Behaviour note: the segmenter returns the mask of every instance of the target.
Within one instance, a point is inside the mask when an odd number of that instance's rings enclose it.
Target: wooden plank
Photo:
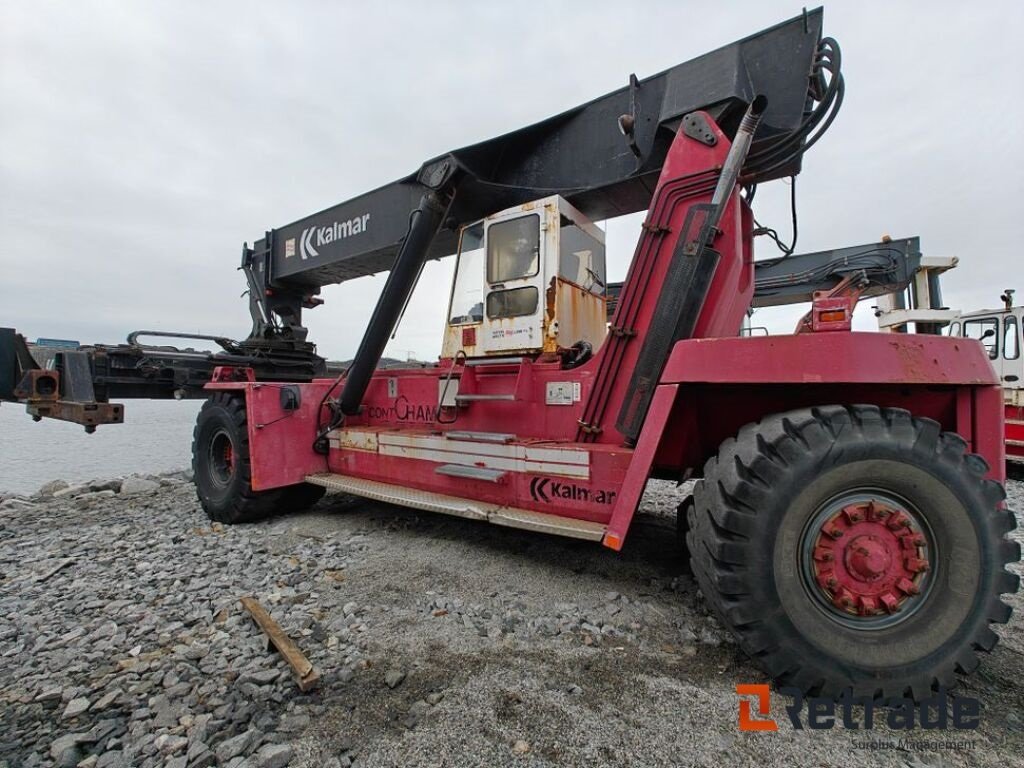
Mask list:
[[[315,686],[319,680],[319,673],[298,647],[254,597],[243,597],[240,601],[241,605],[252,617],[271,643],[291,667],[300,690],[306,692]]]

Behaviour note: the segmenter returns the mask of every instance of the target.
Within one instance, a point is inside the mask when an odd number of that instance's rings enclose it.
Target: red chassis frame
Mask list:
[[[625,403],[635,396],[630,380],[659,302],[659,294],[692,206],[709,202],[731,142],[716,128],[717,141],[712,147],[678,133],[668,153],[607,339],[589,362],[567,371],[555,357],[482,365],[446,358],[436,367],[377,371],[365,395],[362,412],[331,433],[326,457],[312,448],[320,424],[327,420],[320,405],[334,383],[330,379],[290,385],[232,379],[225,370],[206,389],[237,391],[246,399],[253,489],[259,491],[304,482],[307,477],[328,474],[410,505],[436,509],[438,499],[455,515],[459,505],[486,507],[485,520],[594,539],[620,550],[649,476],[679,479],[698,472],[719,445],[745,424],[774,413],[825,404],[869,404],[904,408],[961,435],[989,464],[991,478],[1005,480],[1004,410],[998,379],[980,343],[958,338],[834,330],[776,337],[734,338],[753,295],[752,214],[736,189],[727,201],[714,245],[720,255],[690,339],[675,343],[658,381],[639,383],[654,392],[635,445],[613,426]],[[459,394],[475,396],[458,407],[438,407],[443,382],[457,376]],[[280,391],[285,385],[299,391],[299,408],[286,411]],[[572,397],[549,398],[549,383]]]
[[[1007,459],[1019,465],[1024,464],[1024,406],[1018,406],[1007,404],[1005,408],[1005,430]]]
[[[279,384],[252,382],[211,383],[209,390],[237,390],[246,400],[254,490],[267,490],[304,481],[307,476],[327,472],[607,525],[603,542],[615,550],[621,547],[649,476],[680,479],[689,471],[698,471],[720,444],[745,424],[770,414],[817,405],[851,403],[905,408],[917,416],[936,419],[945,431],[958,432],[990,465],[990,478],[1005,481],[1002,390],[980,344],[943,337],[842,332],[772,337],[703,339],[677,342],[667,364],[635,448],[599,443],[576,443],[563,438],[573,432],[581,406],[544,406],[546,382],[593,379],[586,370],[562,371],[557,363],[535,364],[522,401],[491,402],[474,414],[471,406],[455,425],[436,423],[438,388],[447,368],[381,370],[366,395],[364,414],[346,424],[357,433],[376,435],[376,449],[334,441],[327,457],[313,451],[320,402],[333,381],[325,379],[298,385],[300,404],[295,412],[282,409]],[[397,446],[387,454],[380,450],[387,438],[443,439],[445,432],[489,432],[513,429],[525,423],[550,435],[515,439],[507,448],[586,452],[585,474],[569,461],[549,461],[509,472],[498,482],[439,474],[435,470],[448,462],[465,463],[466,440],[453,441],[453,451]],[[482,454],[470,466],[494,466],[493,443],[479,443]],[[516,381],[518,372],[489,372],[494,387]]]

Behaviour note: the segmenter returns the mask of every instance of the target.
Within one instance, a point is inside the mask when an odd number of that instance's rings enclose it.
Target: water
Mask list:
[[[125,424],[99,426],[94,434],[88,436],[80,425],[46,419],[36,424],[24,411],[24,406],[6,403],[0,406],[0,491],[28,494],[34,492],[43,484],[57,478],[72,482],[121,476],[133,473],[155,473],[180,469],[190,466],[192,429],[202,401],[166,401],[126,400],[125,405]]]

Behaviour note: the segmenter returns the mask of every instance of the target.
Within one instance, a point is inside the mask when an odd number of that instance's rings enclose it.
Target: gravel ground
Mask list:
[[[316,766],[583,766],[772,765],[1003,766],[1024,764],[1024,613],[1020,594],[1010,598],[1016,612],[996,649],[960,688],[983,702],[982,726],[965,736],[973,745],[936,751],[902,743],[908,736],[877,727],[870,737],[880,749],[863,750],[864,731],[793,731],[785,720],[781,697],[772,697],[779,733],[738,733],[736,684],[765,681],[707,612],[692,580],[681,573],[674,545],[673,510],[686,489],[652,482],[625,550],[618,555],[599,546],[333,496],[308,513],[235,528],[210,526],[185,475],[49,487],[51,495],[0,499],[0,768],[19,766]],[[323,675],[318,689],[304,695],[237,602],[241,596],[255,595],[300,645]],[[1024,482],[1010,481],[1010,506],[1024,510]]]

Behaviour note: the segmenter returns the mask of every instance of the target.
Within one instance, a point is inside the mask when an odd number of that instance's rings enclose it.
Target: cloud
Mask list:
[[[779,21],[794,10],[755,2],[699,6],[687,3],[490,4],[168,3],[2,3],[0,10],[0,322],[40,335],[115,342],[137,326],[245,336],[249,323],[238,266],[241,242],[411,172],[427,157],[528,124],[622,85],[630,72],[648,75]],[[843,44],[848,100],[832,130],[809,154],[798,186],[802,251],[874,241],[882,234],[921,235],[926,253],[960,255],[962,266],[944,278],[946,303],[968,309],[990,304],[1021,275],[1017,228],[1022,190],[1021,103],[1010,96],[1018,55],[1005,41],[1024,28],[1024,5],[1000,2],[971,7],[934,3],[892,6],[844,4],[826,9],[825,29]],[[383,280],[377,276],[326,289],[327,305],[307,315],[312,337],[325,355],[339,359],[353,354]],[[431,265],[389,352],[431,358],[438,353],[452,264]],[[636,216],[609,223],[610,273],[622,277],[639,230]],[[757,216],[787,235],[788,190],[775,183],[758,191]]]

